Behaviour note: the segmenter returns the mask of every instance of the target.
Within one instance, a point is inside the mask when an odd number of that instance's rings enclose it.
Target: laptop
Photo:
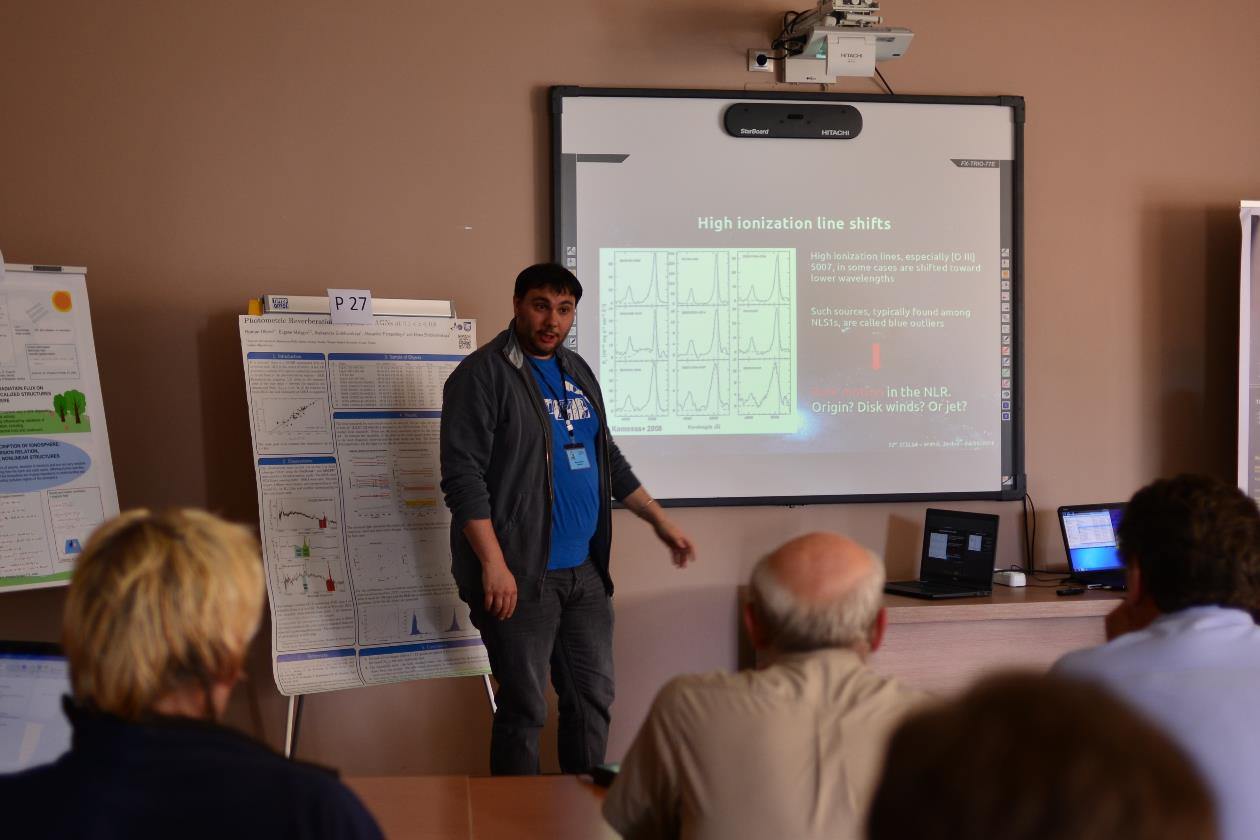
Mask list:
[[[1126,582],[1123,562],[1119,553],[1116,531],[1122,518],[1124,503],[1101,503],[1097,504],[1064,506],[1057,510],[1073,582],[1091,586],[1096,585],[1106,588],[1124,589]]]
[[[926,513],[919,579],[915,581],[891,582],[884,585],[887,593],[930,599],[957,598],[991,595],[999,519],[999,515],[934,509],[928,509]]]
[[[69,671],[67,662],[57,645],[49,643],[0,641],[0,773],[9,773],[54,761],[71,747],[71,726],[62,709],[62,696],[70,693]]]

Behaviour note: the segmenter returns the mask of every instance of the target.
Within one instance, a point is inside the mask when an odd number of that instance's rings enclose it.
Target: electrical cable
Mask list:
[[[1031,582],[1027,586],[1049,587],[1062,585],[1071,579],[1071,573],[1065,571],[1037,570],[1035,563],[1036,534],[1037,524],[1035,503],[1029,493],[1025,492],[1021,500],[1023,511],[1023,535],[1026,566],[1010,563],[1008,570],[1022,572],[1034,578],[1055,579],[1051,583]]]
[[[1027,576],[1031,576],[1033,580],[1024,585],[1029,588],[1038,587],[1048,588],[1062,586],[1070,580],[1070,576],[1064,572],[1034,571],[1025,568],[1018,564],[1009,564],[1005,571],[1015,571],[1023,573]]]
[[[1023,530],[1025,546],[1025,559],[1029,570],[1036,572],[1035,556],[1036,536],[1036,509],[1030,493],[1026,491],[1021,500],[1023,508]],[[1029,516],[1030,507],[1032,512],[1031,520]]]
[[[896,95],[886,80],[883,76],[878,67],[876,67],[875,70],[876,74],[890,95]]]
[[[796,35],[789,37],[788,31],[795,21],[807,13],[807,11],[798,12],[792,11],[786,11],[783,16],[782,28],[778,38],[771,42],[771,50],[780,50],[789,55],[798,54],[803,50],[807,36]]]

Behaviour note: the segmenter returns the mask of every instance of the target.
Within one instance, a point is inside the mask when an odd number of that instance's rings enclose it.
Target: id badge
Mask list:
[[[589,469],[591,465],[587,452],[584,445],[580,443],[572,443],[565,445],[565,449],[570,469],[574,471]]]

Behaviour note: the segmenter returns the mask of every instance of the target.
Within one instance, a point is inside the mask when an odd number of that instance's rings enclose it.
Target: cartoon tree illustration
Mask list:
[[[76,424],[81,424],[82,420],[82,415],[85,411],[86,407],[86,399],[84,394],[77,390],[70,390],[64,393],[68,407],[73,411]]]
[[[65,422],[66,409],[67,407],[65,398],[63,394],[57,394],[53,396],[53,406],[54,410],[58,415],[61,421]]]

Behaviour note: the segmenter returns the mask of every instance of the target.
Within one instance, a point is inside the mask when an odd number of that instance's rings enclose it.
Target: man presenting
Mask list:
[[[498,775],[539,773],[539,734],[546,718],[545,681],[548,669],[559,700],[559,760],[563,773],[580,773],[603,761],[613,694],[611,579],[611,497],[652,526],[680,568],[694,557],[693,546],[639,482],[609,434],[599,382],[581,357],[563,347],[583,290],[576,276],[557,264],[529,266],[517,277],[513,297],[514,317],[510,327],[461,362],[445,384],[441,436],[442,489],[452,516],[452,572],[486,647],[499,688],[491,741],[491,773]]]

